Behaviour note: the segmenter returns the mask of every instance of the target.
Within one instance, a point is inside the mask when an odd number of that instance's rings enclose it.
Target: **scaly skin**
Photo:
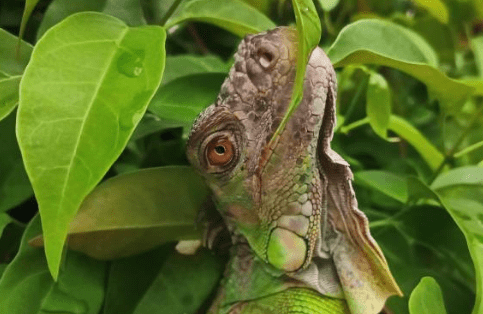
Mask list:
[[[347,163],[330,148],[335,118],[336,76],[330,61],[320,48],[314,49],[308,62],[304,85],[304,96],[299,106],[275,141],[270,141],[289,105],[294,81],[297,50],[297,32],[291,28],[278,28],[269,32],[246,37],[239,46],[234,65],[223,85],[217,100],[200,115],[193,126],[187,146],[189,160],[204,177],[213,192],[216,204],[232,237],[231,259],[227,267],[221,288],[210,312],[223,314],[329,313],[374,314],[380,311],[388,296],[401,293],[391,274],[381,251],[369,233],[367,218],[358,209],[351,184],[352,174]]]

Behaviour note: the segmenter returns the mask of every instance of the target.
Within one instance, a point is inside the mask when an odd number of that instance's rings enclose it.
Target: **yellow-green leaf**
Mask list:
[[[416,3],[416,5],[427,10],[429,14],[430,14],[435,18],[441,23],[446,24],[449,22],[449,15],[448,10],[445,4],[440,0],[414,0],[412,1]]]
[[[290,104],[280,124],[272,137],[272,141],[278,136],[285,127],[291,116],[301,102],[303,95],[303,86],[306,68],[311,52],[319,43],[321,35],[321,24],[315,7],[312,0],[292,0],[297,25],[298,41],[297,66],[295,80]]]
[[[438,62],[435,52],[423,38],[413,31],[391,22],[377,19],[361,20],[348,25],[344,28],[328,51],[329,56],[335,67],[339,67],[354,64],[377,64],[394,68],[413,76],[426,84],[429,90],[446,103],[461,102],[474,91],[474,87],[470,86],[459,80],[451,79],[438,69]],[[447,106],[448,111],[456,108]]]
[[[371,126],[377,135],[384,139],[387,139],[387,130],[391,113],[391,96],[388,84],[384,77],[377,73],[371,72],[368,84],[368,87],[366,97],[366,112]]]
[[[409,301],[409,310],[410,314],[431,314],[435,313],[442,314],[446,314],[443,297],[441,289],[436,280],[431,277],[424,277],[412,292]]]
[[[195,227],[198,212],[209,195],[209,190],[200,178],[191,167],[183,166],[172,166],[146,169],[113,177],[96,187],[84,200],[77,214],[70,225],[67,242],[70,249],[81,252],[97,259],[107,260],[135,255],[167,242],[185,239],[198,239],[201,231]],[[30,244],[34,246],[41,246],[44,242],[40,236],[31,240]]]
[[[243,1],[237,0],[188,0],[183,2],[173,15],[169,19],[165,25],[167,29],[175,25],[188,21],[199,21],[209,23],[225,29],[241,37],[248,34],[257,33],[273,28],[276,26],[271,20],[262,13]]]
[[[165,54],[164,45],[166,36],[164,29],[158,26],[147,26],[131,28],[118,19],[103,14],[90,12],[73,14],[46,32],[36,45],[30,62],[21,81],[20,100],[17,123],[17,135],[24,162],[39,205],[45,239],[45,250],[50,270],[55,279],[58,274],[62,253],[69,225],[84,198],[102,178],[122,151],[160,83],[164,66]]]
[[[431,143],[414,127],[408,122],[402,118],[394,115],[392,115],[389,120],[388,128],[397,134],[404,139],[416,149],[430,167],[431,169],[436,170],[440,166],[444,159],[444,157],[442,153],[438,151],[436,147]]]

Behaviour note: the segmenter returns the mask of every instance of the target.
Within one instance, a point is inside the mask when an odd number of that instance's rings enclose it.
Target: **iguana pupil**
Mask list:
[[[215,152],[220,155],[223,155],[225,152],[225,147],[220,145],[221,146],[216,146],[215,148]]]

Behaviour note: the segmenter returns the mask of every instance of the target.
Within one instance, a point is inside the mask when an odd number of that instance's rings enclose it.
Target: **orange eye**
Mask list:
[[[223,166],[230,162],[233,158],[234,154],[234,150],[232,142],[228,138],[224,136],[220,136],[211,140],[208,144],[206,148],[206,156],[208,161],[211,165],[218,166]]]

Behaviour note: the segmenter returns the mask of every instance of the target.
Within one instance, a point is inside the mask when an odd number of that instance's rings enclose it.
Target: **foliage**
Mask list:
[[[204,207],[208,190],[187,165],[184,148],[188,130],[196,115],[214,100],[232,62],[231,57],[242,35],[296,23],[300,36],[299,63],[303,65],[311,48],[320,41],[338,71],[338,123],[332,147],[352,164],[359,205],[371,220],[370,227],[406,297],[389,299],[387,306],[392,313],[483,313],[483,10],[482,0],[433,0],[429,1],[389,0],[306,1],[200,0],[122,0],[19,0],[0,3],[0,262],[0,313],[204,313],[223,271],[224,257],[201,250],[192,258],[178,255],[169,241],[200,238],[201,228],[195,224],[198,209]],[[300,90],[294,89],[294,107]],[[45,252],[37,247],[45,244]]]

